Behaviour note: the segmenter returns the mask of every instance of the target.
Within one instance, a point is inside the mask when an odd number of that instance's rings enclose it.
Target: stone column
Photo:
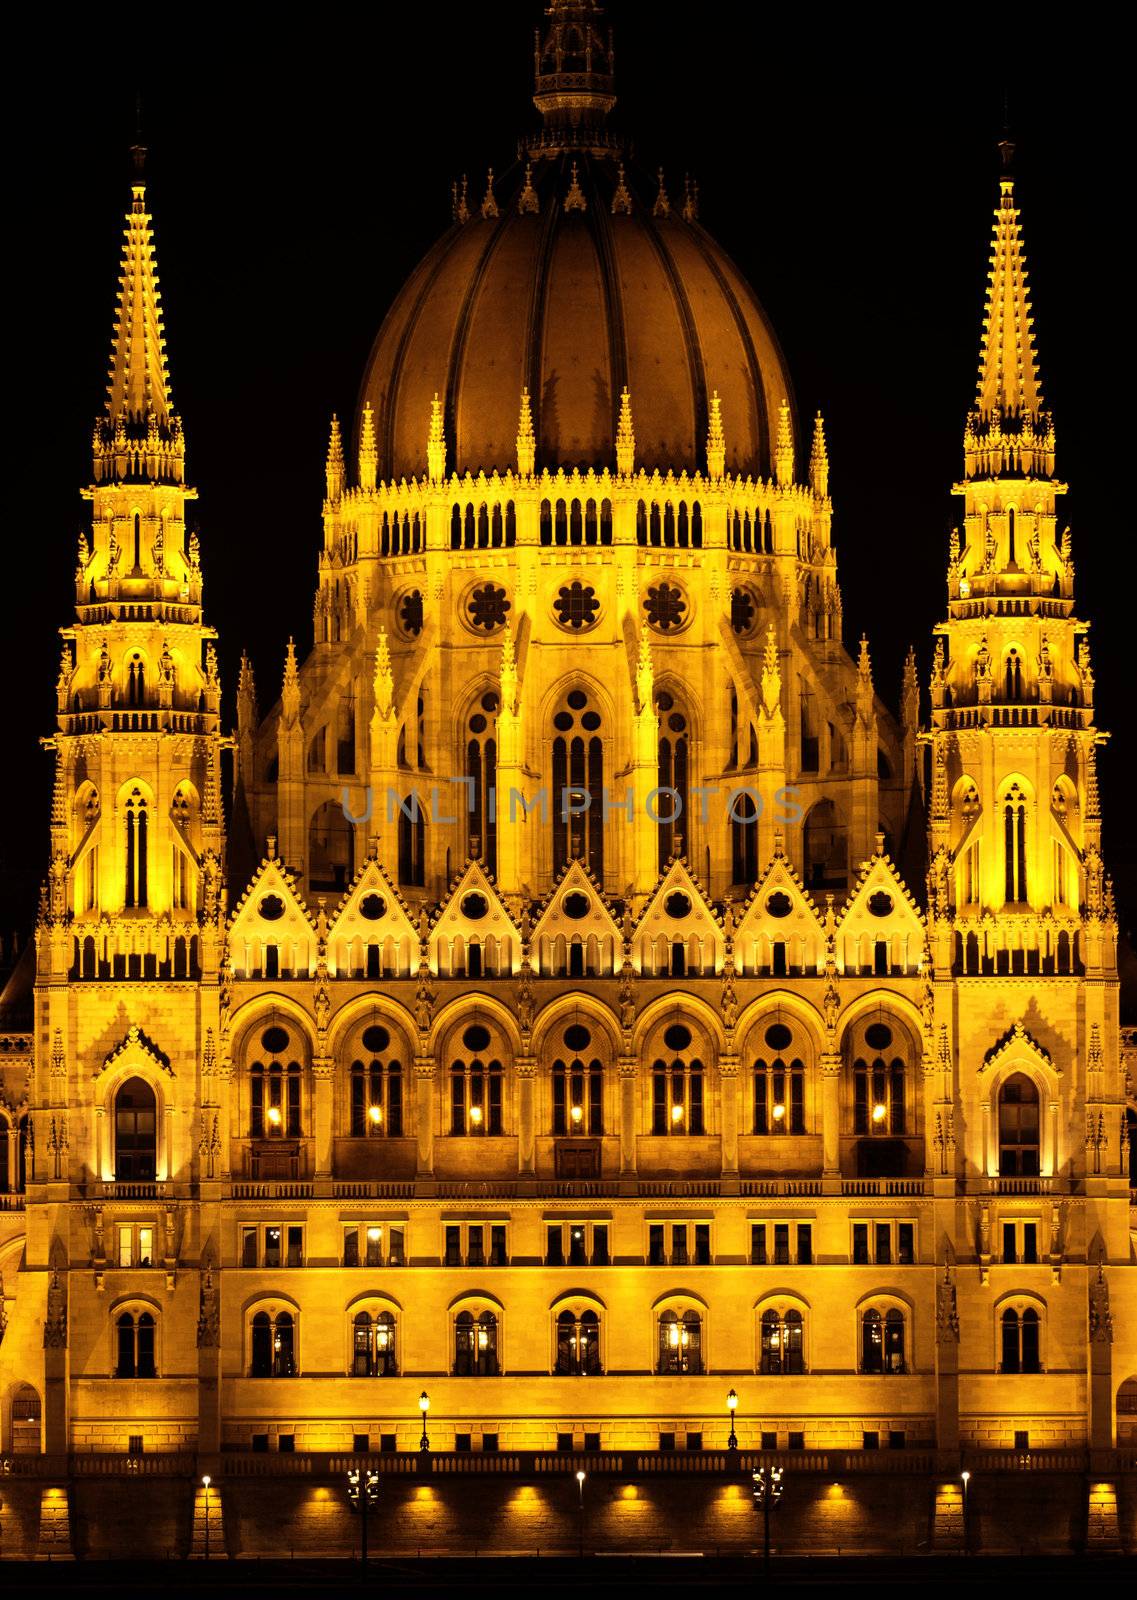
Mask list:
[[[515,1071],[518,1083],[518,1176],[529,1177],[535,1176],[535,1136],[536,1132],[535,1095],[536,1060],[532,1057],[518,1057],[515,1061]]]
[[[433,1160],[434,1129],[433,1120],[433,1108],[435,1085],[435,1065],[433,1057],[419,1057],[415,1059],[416,1100],[415,1105],[417,1152],[416,1179],[433,1178],[434,1171]]]
[[[333,1163],[334,1083],[333,1076],[333,1060],[328,1057],[314,1057],[313,1062],[313,1127],[315,1154],[315,1179],[328,1180],[332,1177]]]
[[[620,1094],[620,1177],[635,1180],[637,1172],[637,1089],[638,1085],[637,1062],[636,1057],[620,1056],[618,1063]]]
[[[737,1055],[721,1055],[719,1062],[721,1105],[721,1155],[723,1190],[737,1190],[739,1174],[739,1117],[738,1113],[739,1063]]]
[[[840,1074],[841,1058],[838,1051],[825,1051],[820,1058],[822,1097],[822,1127],[823,1175],[831,1180],[840,1176]]]

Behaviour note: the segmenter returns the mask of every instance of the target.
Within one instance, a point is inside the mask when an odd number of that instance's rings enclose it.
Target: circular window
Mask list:
[[[792,1041],[792,1032],[784,1023],[774,1023],[767,1028],[764,1035],[766,1045],[773,1051],[781,1052],[787,1049]]]
[[[490,714],[494,714],[498,709],[498,697],[496,693],[492,692],[487,692],[481,699],[481,707],[483,711]]]
[[[553,721],[554,727],[559,731],[567,731],[573,727],[574,723],[574,719],[571,713],[566,711],[560,711],[554,716]]]
[[[868,909],[873,916],[881,918],[888,916],[894,908],[894,901],[889,894],[882,890],[870,896],[867,902]]]
[[[656,698],[656,704],[658,709],[661,713],[669,711],[673,708],[674,702],[672,695],[668,692],[664,690],[659,692]]]
[[[783,892],[777,890],[767,898],[766,909],[769,915],[775,918],[783,918],[789,915],[793,908],[791,898]]]
[[[460,908],[463,915],[470,920],[481,920],[487,915],[489,908],[486,898],[478,892],[472,892],[463,897]]]
[[[691,1032],[685,1025],[676,1023],[669,1026],[664,1033],[664,1042],[668,1048],[677,1051],[685,1050],[691,1043]]]
[[[679,733],[686,731],[687,725],[686,718],[678,712],[674,712],[667,718],[667,725],[670,730],[674,732]]]
[[[397,612],[398,627],[404,635],[413,638],[421,634],[424,624],[424,601],[420,590],[414,589],[405,593],[398,603]]]
[[[507,598],[506,590],[492,583],[486,583],[475,588],[470,595],[466,605],[466,614],[471,626],[478,630],[492,632],[504,626],[512,603]]]
[[[285,914],[285,906],[283,900],[278,895],[266,895],[260,901],[258,907],[258,913],[264,920],[271,921],[279,920]]]
[[[565,1047],[574,1052],[579,1052],[585,1050],[591,1042],[591,1034],[587,1027],[581,1024],[577,1023],[567,1027],[564,1036]]]
[[[575,632],[589,628],[597,621],[600,607],[594,587],[576,581],[560,589],[553,605],[560,625]]]
[[[893,1035],[890,1028],[883,1023],[879,1022],[867,1026],[865,1033],[865,1039],[870,1048],[877,1050],[885,1050],[892,1042]]]
[[[583,728],[588,731],[595,731],[599,729],[601,725],[601,718],[599,714],[593,711],[586,711],[581,718],[581,723]]]
[[[377,1053],[386,1050],[390,1042],[390,1036],[388,1030],[383,1026],[376,1024],[368,1027],[362,1035],[362,1042],[365,1049],[370,1052]]]
[[[668,895],[664,903],[664,910],[669,917],[678,920],[688,915],[691,909],[691,902],[688,896],[682,891],[675,891]]]
[[[463,1043],[467,1050],[479,1052],[487,1048],[490,1042],[490,1033],[482,1024],[474,1024],[466,1028],[463,1034]]]
[[[757,607],[753,596],[750,591],[744,588],[735,588],[731,595],[730,621],[732,629],[738,636],[747,636],[753,631],[757,615]]]
[[[361,916],[367,920],[372,921],[380,920],[386,913],[386,902],[380,895],[372,893],[367,895],[361,900],[359,908]]]
[[[271,1026],[264,1031],[261,1037],[261,1043],[264,1050],[271,1055],[277,1055],[283,1052],[288,1046],[288,1034],[284,1029],[278,1026]]]
[[[663,582],[648,589],[644,609],[649,625],[660,632],[671,632],[679,629],[686,620],[687,602],[677,585]]]
[[[587,696],[582,690],[574,690],[568,694],[566,702],[571,709],[578,711],[583,709],[587,704]]]
[[[485,731],[488,725],[486,717],[480,713],[476,713],[470,719],[469,727],[472,732],[479,734]]]
[[[565,915],[573,920],[580,920],[588,915],[590,908],[589,898],[585,894],[578,892],[572,892],[564,897],[562,904],[562,909]]]

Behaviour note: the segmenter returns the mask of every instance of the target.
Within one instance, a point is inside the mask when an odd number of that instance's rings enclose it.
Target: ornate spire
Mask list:
[[[386,631],[382,627],[379,631],[374,680],[374,696],[375,712],[382,720],[390,719],[394,704],[394,678]]]
[[[359,485],[363,491],[372,491],[376,488],[378,455],[373,411],[369,401],[365,401],[362,414],[359,450]]]
[[[587,209],[587,200],[580,185],[578,171],[578,164],[574,161],[571,168],[571,182],[564,204],[565,213],[577,211],[584,213]]]
[[[794,477],[794,456],[789,404],[787,399],[783,398],[779,407],[777,435],[775,454],[775,473],[778,486],[787,487],[792,485]]]
[[[507,620],[503,635],[500,674],[501,701],[504,712],[511,714],[515,711],[518,687],[516,659],[512,629]]]
[[[867,724],[871,721],[874,709],[874,689],[871,660],[867,636],[862,635],[857,666],[858,677],[856,691],[856,711],[862,721]]]
[[[443,403],[436,392],[431,403],[431,418],[427,452],[428,462],[428,475],[431,482],[440,482],[445,475],[446,459],[446,446],[443,416]]]
[[[611,29],[601,32],[598,25],[604,10],[592,0],[555,0],[546,8],[546,27],[535,32],[535,84],[534,103],[542,115],[546,133],[556,130],[577,136],[581,131],[601,128],[615,103],[614,52]]]
[[[529,391],[527,387],[522,389],[517,439],[516,443],[518,472],[521,477],[531,477],[535,470],[536,445]]]
[[[654,689],[654,676],[650,644],[647,629],[641,628],[636,673],[636,685],[639,704],[639,714],[653,711]]]
[[[623,476],[629,476],[634,472],[635,454],[635,439],[629,390],[625,384],[621,396],[619,418],[616,437],[617,470]]]
[[[829,463],[822,415],[819,410],[816,414],[810,461],[810,481],[814,494],[823,498],[828,495]]]
[[[335,504],[342,497],[345,478],[345,468],[341,430],[337,415],[333,414],[331,421],[330,435],[326,466],[326,481],[327,499]]]
[[[184,474],[184,447],[180,421],[173,409],[165,347],[165,338],[151,218],[146,203],[146,186],[141,164],[145,152],[139,144],[134,151],[136,168],[131,187],[131,210],[127,213],[105,409],[95,429],[95,481],[140,477],[152,480],[182,483]]]
[[[716,389],[711,396],[707,442],[707,459],[708,475],[713,479],[721,479],[725,471],[725,441],[720,398]]]
[[[294,640],[290,635],[287,646],[281,698],[282,720],[286,727],[295,724],[299,717],[301,698],[300,680]]]
[[[499,208],[494,195],[494,171],[491,166],[488,172],[486,189],[481,206],[481,214],[484,219],[495,219],[500,215]]]
[[[905,660],[903,672],[901,704],[903,725],[906,732],[914,732],[918,730],[920,704],[916,654],[914,647],[910,646]]]
[[[532,179],[532,163],[527,161],[524,182],[518,201],[518,208],[520,215],[530,214],[535,215],[539,213],[539,200]]]
[[[691,222],[697,221],[699,217],[699,186],[688,175],[685,180],[685,194],[682,212],[684,220]]]
[[[627,185],[624,165],[621,160],[618,167],[618,181],[612,203],[612,214],[631,214],[633,208],[632,197]]]
[[[780,658],[775,627],[771,625],[767,631],[761,680],[762,702],[767,715],[772,718],[780,710],[781,688]]]
[[[665,218],[670,216],[671,206],[666,187],[664,171],[661,167],[658,171],[658,188],[657,197],[653,207],[653,216],[657,218]]]
[[[246,653],[242,652],[239,670],[237,697],[238,726],[242,731],[255,729],[257,721],[257,701],[254,672],[251,662]]]

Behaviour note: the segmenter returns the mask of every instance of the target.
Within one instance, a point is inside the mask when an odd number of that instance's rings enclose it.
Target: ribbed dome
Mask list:
[[[579,149],[532,150],[532,198],[522,207],[526,162],[493,186],[497,215],[483,215],[483,194],[469,194],[467,219],[457,221],[429,252],[393,304],[371,352],[361,398],[374,408],[381,478],[424,476],[432,398],[444,397],[448,470],[476,473],[515,467],[520,394],[527,386],[532,399],[538,468],[614,466],[619,398],[625,383],[631,392],[637,467],[705,471],[709,400],[716,389],[721,397],[728,472],[768,475],[779,403],[793,394],[778,343],[752,290],[728,257],[693,217],[682,195],[671,195],[669,214],[661,214],[658,183],[644,183],[629,170],[622,189],[619,150],[606,153],[584,138]]]

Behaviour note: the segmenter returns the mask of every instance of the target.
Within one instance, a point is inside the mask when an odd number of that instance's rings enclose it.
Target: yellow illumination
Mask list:
[[[885,1105],[878,1103],[872,1107],[872,1120],[876,1123],[880,1123],[885,1119],[887,1112]]]
[[[381,1125],[383,1117],[382,1108],[377,1105],[372,1105],[369,1109],[369,1116],[370,1120],[373,1125]]]
[[[582,1106],[574,1104],[571,1109],[571,1118],[574,1123],[578,1123],[582,1120],[583,1114]]]
[[[785,1106],[782,1104],[775,1104],[773,1108],[773,1116],[775,1121],[783,1120],[785,1116]]]
[[[677,1123],[683,1119],[683,1108],[681,1104],[677,1104],[672,1107],[671,1115],[673,1122]]]
[[[959,593],[961,598],[968,598],[970,594],[970,585],[969,580],[961,577],[959,585]]]
[[[472,1106],[470,1113],[470,1121],[476,1125],[481,1123],[483,1114],[480,1106]]]
[[[370,1242],[374,1243],[380,1241],[382,1234],[382,1228],[379,1226],[369,1226],[367,1230],[367,1237]]]
[[[267,1115],[270,1125],[277,1127],[281,1124],[282,1119],[280,1109],[274,1106],[269,1108]]]

